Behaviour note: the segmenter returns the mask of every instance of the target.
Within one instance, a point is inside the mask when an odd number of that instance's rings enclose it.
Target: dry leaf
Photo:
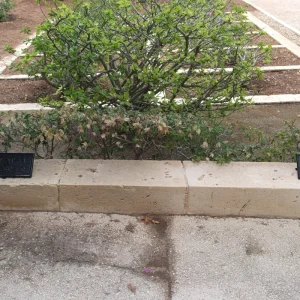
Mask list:
[[[129,290],[133,293],[136,293],[136,286],[132,285],[134,284],[129,283],[127,286]]]
[[[143,216],[140,220],[144,222],[145,224],[149,224],[151,222],[151,218],[150,218],[146,216],[144,218]]]
[[[154,224],[160,224],[160,222],[156,220],[151,219],[153,220],[150,221]]]
[[[142,216],[144,217],[139,217],[138,220],[144,222],[146,225],[150,223],[157,224],[161,223],[160,222],[151,218],[147,216]]]

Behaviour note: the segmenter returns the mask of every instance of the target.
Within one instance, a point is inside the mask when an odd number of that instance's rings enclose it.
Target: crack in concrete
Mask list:
[[[242,207],[239,212],[240,215],[243,210],[244,210],[251,200],[248,200]]]
[[[174,256],[171,254],[175,251],[173,251],[173,246],[174,248],[172,241],[170,237],[171,233],[171,227],[169,223],[168,222],[168,226],[166,230],[166,237],[165,235],[167,252],[168,262],[168,293],[167,300],[172,300],[173,292],[173,283],[174,281],[173,276],[174,260]],[[173,217],[172,217],[169,219],[172,224],[173,222]]]

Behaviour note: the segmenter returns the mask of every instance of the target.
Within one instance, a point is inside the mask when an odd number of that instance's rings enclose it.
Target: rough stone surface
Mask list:
[[[63,160],[35,160],[32,178],[14,178],[0,179],[0,210],[49,210],[54,211],[59,210],[58,197],[58,184],[61,176],[65,161]]]
[[[93,160],[68,160],[60,184],[60,202],[62,211],[96,212],[115,213],[125,213],[129,214],[140,213],[173,214],[183,213],[184,209],[184,202],[186,194],[186,186],[183,169],[181,162],[175,161],[171,162],[165,161],[115,161]]]
[[[188,299],[193,300],[298,300],[300,296],[300,220],[233,219],[222,219],[190,216],[160,217],[151,216],[153,221],[146,224],[133,216],[73,213],[32,213],[0,212],[0,280],[1,300],[51,300],[55,299],[64,300],[101,299],[176,300]]]
[[[174,272],[172,286],[173,295],[172,300],[179,300],[185,299],[194,300],[235,300],[239,299],[248,300],[292,300],[300,299],[300,246],[299,220],[232,219],[215,219],[199,217],[175,217],[170,233],[173,244],[173,252]]]
[[[300,215],[300,190],[294,163],[255,163],[235,162],[225,165],[219,165],[213,162],[204,162],[196,163],[192,162],[164,161],[115,161],[93,160],[37,160],[35,163],[33,177],[29,179],[0,179],[0,210],[27,210],[81,212],[92,212],[134,214],[150,213],[155,214],[195,214],[215,216],[285,217],[297,219]]]
[[[232,163],[225,165],[219,165],[215,163],[209,162],[194,163],[190,162],[184,162],[189,189],[188,202],[189,206],[187,212],[194,214],[202,214],[214,216],[254,216],[277,217],[289,217],[294,218],[299,217],[300,209],[300,192],[299,185],[294,164],[274,163]]]

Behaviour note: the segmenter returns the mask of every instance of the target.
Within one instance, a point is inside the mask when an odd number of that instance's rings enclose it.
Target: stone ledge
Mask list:
[[[140,161],[68,160],[36,160],[32,179],[0,179],[0,210],[24,210],[47,211],[82,212],[122,213],[127,214],[194,214],[216,216],[282,217],[291,218],[300,218],[300,185],[295,168],[296,164],[282,163],[249,163],[235,162],[224,165],[219,165],[213,162],[202,162],[198,163],[173,161]]]
[[[58,186],[65,162],[65,160],[36,160],[34,166],[32,178],[25,179],[21,178],[15,179],[0,179],[0,210],[22,210],[45,211],[59,211],[59,201],[58,203],[59,191]]]
[[[62,211],[69,211],[92,212],[138,214],[142,213],[163,214],[180,214],[184,212],[184,203],[186,192],[186,184],[183,170],[182,163],[177,161],[123,161],[117,160],[113,161],[95,160],[69,160],[66,164],[65,169],[60,184],[60,203]]]
[[[213,216],[237,216],[260,217],[285,217],[296,218],[300,217],[300,182],[297,178],[297,173],[295,169],[295,164],[289,163],[260,163],[238,162],[222,165],[209,162],[194,163],[192,162],[184,162],[189,189],[188,202],[189,203],[188,212],[192,214],[201,214]]]

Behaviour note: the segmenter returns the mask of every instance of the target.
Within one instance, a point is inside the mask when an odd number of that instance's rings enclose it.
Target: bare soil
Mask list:
[[[15,48],[17,46],[22,43],[24,39],[28,37],[26,34],[20,32],[23,27],[29,27],[34,34],[35,30],[35,27],[39,24],[43,22],[44,16],[41,10],[42,9],[45,13],[47,9],[43,3],[41,6],[37,5],[35,0],[14,0],[15,5],[14,9],[10,12],[8,22],[0,22],[0,59],[8,55],[4,50],[4,45],[8,44]]]
[[[43,80],[0,80],[0,103],[3,104],[29,103],[36,103],[40,97],[45,97],[43,96],[50,95],[56,91]]]
[[[268,63],[263,62],[265,61],[261,61],[257,64],[260,66],[267,66],[265,65],[274,66],[281,66],[296,65],[300,65],[300,58],[295,55],[287,49],[285,48],[273,48],[271,54],[271,61]]]
[[[243,0],[228,0],[228,7],[231,8],[236,5],[237,6],[245,8],[248,11],[255,11],[256,9],[250,5],[245,3]]]
[[[45,81],[41,80],[0,80],[0,103],[3,104],[28,103],[36,103],[40,97],[53,94],[56,90],[49,86]],[[255,80],[248,90],[248,95],[265,95],[288,94],[300,94],[300,70],[290,70],[292,71],[265,72],[263,80]]]
[[[258,105],[246,106],[240,110],[234,112],[228,117],[227,122],[229,123],[233,122],[238,126],[250,126],[253,128],[257,128],[264,131],[266,134],[270,134],[276,132],[285,128],[284,123],[286,121],[291,121],[296,120],[295,125],[300,126],[300,118],[296,117],[300,114],[300,104],[286,104]]]
[[[265,72],[263,80],[255,80],[251,86],[248,91],[249,95],[265,95],[288,94],[300,94],[300,70],[291,70],[288,71]]]
[[[276,40],[269,36],[270,35],[264,34],[266,35],[257,35],[253,36],[252,40],[249,43],[249,45],[258,45],[256,44],[263,43],[265,45],[277,45],[279,44]]]

